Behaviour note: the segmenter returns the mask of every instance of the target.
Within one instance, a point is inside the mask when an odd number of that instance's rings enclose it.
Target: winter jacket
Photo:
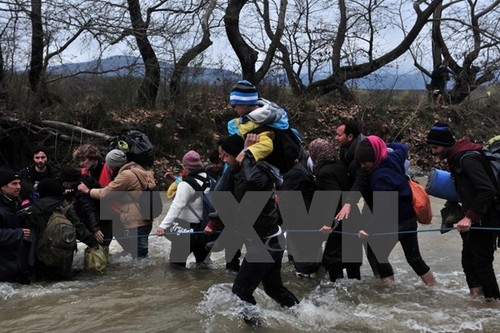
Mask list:
[[[62,197],[42,197],[33,204],[32,214],[29,216],[28,221],[34,233],[33,242],[33,246],[36,250],[37,243],[46,227],[50,217],[55,209],[59,207],[65,207],[70,204]],[[90,247],[98,246],[98,243],[93,235],[80,220],[73,207],[70,207],[65,215],[75,227],[77,239]]]
[[[170,206],[168,213],[158,227],[165,229],[169,228],[174,225],[175,222],[183,221],[189,223],[200,223],[200,219],[203,215],[203,201],[202,196],[197,194],[194,188],[185,181],[181,181],[178,185],[176,194]],[[206,172],[197,172],[193,173],[205,178],[208,176]],[[203,185],[202,181],[195,178],[192,178],[201,186]],[[210,188],[205,189],[205,193],[209,193]]]
[[[284,109],[271,102],[264,99],[259,99],[258,103],[259,107],[246,115],[229,121],[227,126],[229,135],[237,134],[243,137],[248,133],[263,125],[280,130],[288,129],[289,126],[287,113]],[[275,136],[273,131],[264,131],[259,133],[259,141],[248,148],[255,160],[258,161],[262,160],[271,154],[273,150],[273,141]]]
[[[405,174],[405,169],[404,164],[408,154],[408,148],[406,145],[399,143],[390,143],[386,145],[393,149],[382,162],[370,172],[369,181],[371,191],[398,191],[398,219],[400,223],[416,217],[413,207],[412,200],[412,192]],[[371,196],[367,199],[367,203],[371,208],[373,204],[373,196]]]
[[[457,142],[450,151],[447,159],[450,169],[465,215],[471,219],[474,223],[485,226],[498,226],[498,214],[493,206],[496,190],[492,180],[492,172],[486,157],[479,153],[483,146],[469,142],[466,138]]]
[[[29,187],[32,192],[31,199],[36,200],[39,196],[37,190],[38,183],[42,180],[47,178],[50,179],[54,179],[58,178],[59,174],[59,170],[53,166],[47,163],[47,168],[45,172],[41,173],[37,172],[35,168],[35,165],[31,165],[21,169],[18,173],[21,179],[23,184],[29,184]]]
[[[17,201],[10,199],[0,193],[0,281],[10,281],[14,282],[27,276],[28,259],[30,243],[23,241],[23,222],[21,217],[17,215]]]
[[[315,179],[313,174],[302,163],[298,163],[283,176],[283,182],[281,190],[286,191],[301,191],[304,201],[307,210],[309,210],[313,197],[315,189]]]
[[[94,233],[100,230],[99,224],[100,218],[100,210],[99,201],[95,199],[92,199],[89,195],[77,190],[78,182],[73,186],[72,190],[65,195],[65,198],[68,202],[73,203],[73,207],[79,218],[81,222],[82,222],[86,225],[87,229]],[[89,189],[96,188],[100,187],[96,180],[91,177],[86,175],[82,175],[81,182],[85,184]]]
[[[258,162],[247,158],[243,160],[240,170],[233,170],[234,182],[233,195],[238,202],[240,202],[248,191],[273,191],[275,184],[275,179],[270,169],[272,167],[266,162]],[[257,233],[262,239],[278,233],[280,229],[277,206],[275,200],[274,195],[270,195],[268,200],[254,224],[253,227]],[[235,229],[238,230],[237,221]]]
[[[112,192],[130,192],[121,194],[115,198],[120,202],[120,219],[125,229],[135,228],[151,224],[151,221],[145,220],[142,217],[139,206],[139,199],[141,192],[149,188],[154,188],[156,184],[154,177],[153,171],[147,170],[134,162],[129,162],[120,168],[115,179],[104,188],[96,189],[91,189],[89,193],[91,198],[101,200],[116,193]]]

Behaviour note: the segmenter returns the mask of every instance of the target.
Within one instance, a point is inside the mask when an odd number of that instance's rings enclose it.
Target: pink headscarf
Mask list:
[[[370,143],[374,151],[375,160],[374,163],[373,168],[377,167],[377,166],[387,158],[387,147],[385,142],[379,137],[374,135],[371,135],[366,137],[366,138]]]

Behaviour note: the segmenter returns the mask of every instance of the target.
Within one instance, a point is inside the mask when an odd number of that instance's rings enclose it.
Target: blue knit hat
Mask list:
[[[253,84],[246,80],[242,80],[237,82],[233,87],[230,93],[230,104],[234,106],[235,105],[257,105],[259,97],[258,92],[256,88]]]
[[[453,146],[456,142],[455,138],[448,124],[440,122],[436,122],[431,129],[428,134],[426,140],[429,145],[434,145],[438,146],[449,147]]]

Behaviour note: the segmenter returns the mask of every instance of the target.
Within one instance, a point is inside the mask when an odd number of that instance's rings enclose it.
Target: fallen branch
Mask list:
[[[56,129],[60,128],[74,132],[77,132],[81,134],[92,136],[98,138],[108,141],[112,139],[113,139],[113,137],[109,135],[99,132],[92,131],[79,126],[74,125],[52,120],[44,120],[43,119],[42,124],[53,127]]]

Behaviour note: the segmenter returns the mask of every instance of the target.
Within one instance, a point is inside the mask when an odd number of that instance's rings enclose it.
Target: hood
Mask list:
[[[33,205],[37,206],[42,212],[47,213],[52,212],[56,207],[60,206],[65,202],[64,198],[60,197],[45,197],[43,198],[37,199]]]
[[[139,181],[141,188],[145,189],[148,188],[152,189],[156,186],[156,182],[154,176],[154,172],[150,170],[146,170],[140,165],[134,162],[129,162],[120,168],[118,172],[119,173],[129,170],[132,171]]]
[[[373,149],[375,157],[374,165],[374,169],[375,168],[379,165],[386,159],[388,154],[387,151],[387,147],[385,142],[379,137],[374,135],[371,135],[366,137],[366,138],[370,143]]]
[[[384,167],[389,168],[393,170],[396,170],[402,174],[406,174],[405,169],[405,162],[407,159],[409,148],[405,144],[399,143],[388,143],[386,147],[390,148],[389,152],[387,153],[387,157],[381,162],[379,166],[380,168]]]
[[[272,102],[262,98],[258,102],[259,108],[252,111],[245,116],[253,122],[260,124],[265,124],[271,127],[278,129],[287,129],[289,126],[287,112],[276,104]]]
[[[467,138],[463,138],[463,139],[458,140],[452,148],[451,148],[447,158],[448,164],[451,169],[452,165],[452,162],[455,156],[460,153],[466,151],[479,151],[483,150],[483,145],[474,143],[472,142]]]

